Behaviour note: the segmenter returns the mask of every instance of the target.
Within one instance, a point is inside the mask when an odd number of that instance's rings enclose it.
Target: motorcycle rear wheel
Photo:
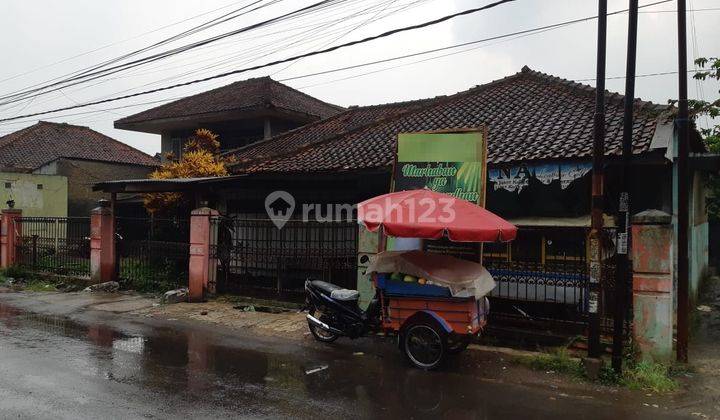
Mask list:
[[[314,325],[308,320],[308,325],[311,333],[316,340],[325,343],[331,343],[338,339],[339,336]],[[314,308],[309,311],[310,315],[315,317],[322,321],[327,323],[326,317],[320,312]]]

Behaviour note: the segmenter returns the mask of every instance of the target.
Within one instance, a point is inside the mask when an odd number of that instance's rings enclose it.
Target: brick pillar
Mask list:
[[[116,262],[115,253],[115,224],[114,217],[108,200],[99,200],[99,206],[91,211],[91,221],[90,244],[91,251],[90,262],[91,280],[95,283],[107,282],[116,280],[116,273],[115,266]]]
[[[658,210],[647,210],[633,216],[632,221],[633,304],[633,336],[643,359],[662,361],[670,361],[673,355],[673,298],[672,261],[673,230],[670,215]]]
[[[210,250],[211,228],[211,218],[219,214],[217,211],[206,207],[202,207],[191,212],[190,233],[189,285],[189,302],[202,302],[206,296],[210,274]]]
[[[22,225],[20,224],[15,225],[14,220],[22,216],[22,210],[18,209],[3,209],[0,218],[0,268],[6,268],[16,264],[16,250],[15,245],[18,237],[21,236]]]

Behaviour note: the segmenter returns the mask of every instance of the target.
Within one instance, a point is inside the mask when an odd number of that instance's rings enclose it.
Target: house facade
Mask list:
[[[51,206],[53,211],[30,211],[38,216],[70,216],[87,217],[97,204],[97,200],[108,197],[104,193],[91,190],[94,184],[103,180],[144,178],[158,166],[159,162],[151,156],[89,128],[62,123],[41,122],[0,138],[0,172],[17,174],[18,181],[9,180],[2,184],[6,195],[27,196],[28,186],[19,179],[29,177],[20,173],[45,177],[59,177],[57,182],[34,182],[35,188],[44,191],[38,197],[45,196],[53,184],[64,184],[64,197],[53,203],[45,203],[45,206]]]
[[[275,136],[279,134],[317,120],[329,117],[343,110],[342,108],[319,100],[266,77],[262,77],[238,82],[182,99],[123,118],[115,122],[115,128],[157,134],[161,135],[161,155],[165,158],[170,153],[177,158],[181,157],[183,143],[197,128],[206,128],[219,135],[222,150],[226,151]]]
[[[464,130],[486,126],[488,133],[486,207],[520,227],[518,239],[509,244],[491,244],[483,247],[483,260],[500,284],[494,293],[496,311],[532,319],[565,319],[580,325],[587,321],[587,237],[590,225],[591,167],[596,89],[526,68],[515,74],[453,95],[406,102],[350,108],[286,132],[223,152],[234,161],[231,177],[167,184],[203,197],[203,201],[224,215],[218,229],[216,249],[218,291],[251,284],[272,293],[291,290],[301,293],[303,280],[309,276],[326,278],[352,288],[369,289],[362,271],[371,255],[374,242],[354,225],[288,222],[282,230],[273,226],[266,213],[265,200],[272,191],[284,191],[293,195],[296,220],[303,205],[352,204],[390,191],[398,133]],[[652,209],[669,214],[672,225],[677,226],[676,134],[672,107],[636,100],[630,173],[631,215]],[[605,143],[606,165],[604,216],[608,238],[615,238],[620,194],[618,179],[622,142],[624,96],[607,92]],[[695,290],[708,265],[708,227],[704,202],[704,171],[694,169],[691,196],[692,285]],[[162,183],[127,183],[119,182],[98,184],[100,190],[123,192],[163,187]],[[613,259],[608,258],[605,294],[602,298],[603,312],[612,307]],[[705,152],[700,136],[693,131],[690,148],[695,153]]]

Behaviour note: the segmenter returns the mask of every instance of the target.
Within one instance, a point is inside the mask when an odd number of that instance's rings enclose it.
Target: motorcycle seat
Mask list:
[[[342,289],[342,288],[336,285],[326,282],[317,280],[313,280],[312,282],[311,280],[311,286],[327,294],[331,294],[334,290],[338,290]]]
[[[330,295],[330,297],[339,301],[347,301],[358,300],[359,296],[359,292],[355,290],[345,289],[341,287],[324,281],[315,280],[311,281],[311,285],[325,293]]]
[[[341,301],[355,301],[359,299],[359,293],[357,290],[343,289],[338,289],[332,291],[330,295],[331,298]]]

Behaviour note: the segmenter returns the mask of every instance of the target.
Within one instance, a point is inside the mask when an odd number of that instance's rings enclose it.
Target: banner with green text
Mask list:
[[[481,205],[485,204],[486,160],[486,144],[484,130],[471,130],[473,131],[426,133],[400,133],[398,139],[397,156],[394,173],[394,183],[393,190],[397,191],[426,188],[445,193]]]
[[[402,133],[398,135],[397,152],[393,177],[393,191],[398,191],[427,188],[444,193],[484,206],[485,202],[486,166],[486,131],[482,128],[469,130],[413,133]],[[451,243],[445,239],[436,241],[424,241],[423,248],[429,251],[440,252],[475,261],[479,259],[480,247],[476,244]],[[414,248],[413,244],[403,245],[401,239],[388,241],[388,249],[400,250],[407,246]]]

